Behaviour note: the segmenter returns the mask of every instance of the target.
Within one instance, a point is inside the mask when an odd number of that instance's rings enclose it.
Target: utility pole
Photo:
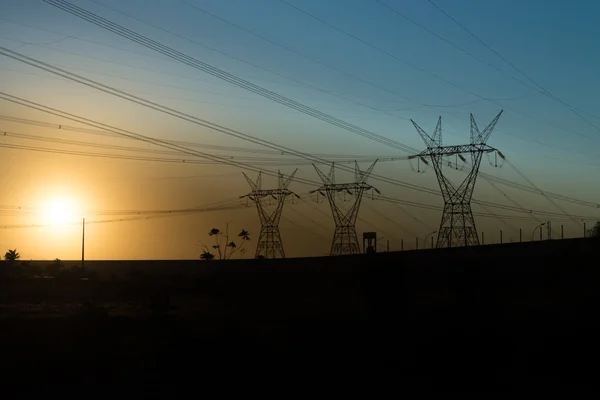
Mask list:
[[[503,233],[501,229],[500,232],[500,244],[503,244]]]
[[[328,199],[335,224],[335,229],[330,254],[331,255],[360,254],[360,247],[357,236],[355,225],[364,192],[368,190],[373,190],[380,194],[379,190],[366,183],[377,161],[377,159],[366,171],[362,171],[355,160],[355,181],[352,183],[335,184],[335,164],[333,162],[327,175],[312,164],[323,183],[323,186],[309,193],[319,193]],[[343,211],[336,202],[336,194],[339,192],[344,192],[354,198],[352,205],[348,211]]]
[[[552,236],[551,225],[551,221],[548,221],[547,224],[547,240],[551,240]]]
[[[260,232],[256,250],[255,257],[274,258],[280,257],[285,259],[285,254],[279,229],[279,224],[281,217],[285,200],[289,196],[300,197],[287,189],[297,170],[297,168],[293,173],[286,178],[278,171],[278,189],[262,189],[261,172],[259,173],[256,181],[252,181],[244,172],[243,174],[251,188],[251,192],[239,197],[242,198],[246,197],[254,202],[257,208],[261,224]],[[277,202],[275,207],[271,212],[267,212],[262,201],[265,198],[274,198]]]
[[[535,231],[539,228],[540,232],[540,240],[542,240],[542,227],[547,224],[545,222],[540,224],[533,230],[531,238],[531,241],[535,241],[534,240]]]
[[[479,130],[472,114],[470,116],[470,144],[462,145],[442,146],[442,128],[441,117],[439,117],[436,128],[431,136],[411,119],[411,121],[427,147],[423,152],[409,158],[419,158],[426,164],[426,158],[430,158],[436,173],[444,202],[444,207],[437,240],[437,248],[449,247],[479,245],[479,240],[471,207],[471,200],[483,154],[494,152],[504,159],[503,153],[486,144],[503,111],[501,111],[481,132]],[[455,187],[444,174],[442,170],[443,164],[449,163],[443,159],[452,156],[465,162],[467,162],[463,154],[470,154],[471,162],[471,170],[461,184]]]
[[[430,233],[425,237],[424,242],[424,246],[426,246],[427,240],[431,235],[431,246],[433,249],[433,235],[438,232],[436,231],[434,231]]]
[[[81,267],[84,268],[85,254],[85,218],[83,218],[82,223],[82,248],[81,263]]]

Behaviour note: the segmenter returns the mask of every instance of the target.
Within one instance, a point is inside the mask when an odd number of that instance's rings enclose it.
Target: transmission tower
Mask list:
[[[442,146],[442,130],[441,117],[439,117],[434,133],[430,136],[411,119],[411,121],[428,148],[412,158],[418,157],[422,159],[430,158],[437,176],[444,202],[444,207],[436,244],[436,248],[476,245],[480,244],[471,207],[471,200],[481,161],[484,153],[497,152],[502,155],[497,149],[487,145],[487,141],[496,125],[503,111],[501,111],[481,132],[479,130],[472,114],[470,114],[470,144],[464,145]],[[442,168],[445,158],[454,156],[466,162],[464,154],[470,154],[471,160],[470,171],[458,187],[454,186],[443,173]],[[446,163],[452,166],[452,161]]]
[[[244,173],[243,174],[251,188],[251,192],[239,198],[248,198],[256,204],[261,224],[260,232],[256,250],[255,257],[274,258],[280,257],[285,259],[285,255],[279,229],[279,224],[282,213],[285,200],[288,196],[294,196],[298,198],[300,197],[288,189],[290,183],[297,171],[297,168],[293,173],[286,178],[278,171],[278,189],[262,189],[262,174],[260,171],[257,178],[254,182]],[[276,201],[275,208],[269,213],[265,208],[264,199]]]
[[[360,254],[361,252],[356,230],[355,225],[363,195],[366,190],[374,190],[378,193],[381,193],[377,189],[366,183],[377,161],[377,159],[366,171],[362,171],[355,160],[355,179],[354,183],[345,183],[339,184],[335,183],[335,163],[332,163],[328,174],[326,175],[313,164],[313,166],[323,182],[323,186],[309,193],[317,192],[328,199],[335,224],[335,230],[330,255]],[[352,196],[351,202],[351,206],[347,211],[343,211],[336,202],[336,194],[341,193],[346,193]]]

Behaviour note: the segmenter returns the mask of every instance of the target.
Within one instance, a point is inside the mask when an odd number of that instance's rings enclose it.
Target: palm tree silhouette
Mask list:
[[[17,249],[9,249],[5,254],[4,256],[5,260],[12,264],[19,260],[20,258],[20,254],[15,250]]]

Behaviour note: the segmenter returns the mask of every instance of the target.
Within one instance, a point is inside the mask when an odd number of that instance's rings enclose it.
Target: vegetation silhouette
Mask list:
[[[4,257],[6,261],[10,264],[13,264],[17,262],[20,258],[20,253],[18,253],[16,249],[10,249],[5,253]]]
[[[600,221],[598,221],[594,226],[594,227],[590,229],[589,234],[590,237],[596,238],[600,238]]]
[[[250,240],[250,234],[247,230],[243,229],[237,235],[241,242],[239,246],[235,241],[230,240],[229,229],[230,222],[227,222],[224,232],[217,228],[213,228],[208,232],[208,236],[213,237],[215,241],[211,247],[217,254],[212,253],[207,245],[201,242],[203,247],[203,251],[200,257],[203,260],[214,260],[216,257],[220,260],[227,260],[231,258],[233,254],[239,251],[241,255],[245,253],[244,246],[245,242]]]
[[[3,277],[16,276],[20,275],[20,271],[21,267],[20,262],[20,256],[19,252],[15,249],[9,249],[4,256],[5,262],[0,265],[0,275]]]
[[[52,263],[49,263],[46,267],[46,271],[49,275],[54,277],[56,278],[62,275],[65,269],[64,265],[60,259],[56,258]]]

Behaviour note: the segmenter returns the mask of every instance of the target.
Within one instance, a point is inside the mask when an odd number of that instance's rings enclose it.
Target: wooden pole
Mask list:
[[[82,250],[81,261],[81,265],[82,269],[84,267],[85,257],[85,218],[83,218],[82,223]]]

